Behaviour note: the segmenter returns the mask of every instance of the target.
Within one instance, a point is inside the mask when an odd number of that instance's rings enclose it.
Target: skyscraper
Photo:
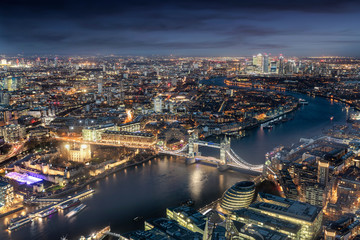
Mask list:
[[[160,98],[159,96],[155,98],[154,101],[154,111],[157,113],[161,113],[162,111],[162,101],[161,96]]]
[[[266,53],[263,58],[263,67],[262,72],[264,73],[268,73],[269,71],[269,57]]]
[[[280,55],[278,63],[278,73],[282,75],[283,73],[284,75],[284,57],[281,55]]]
[[[103,90],[103,81],[104,80],[100,79],[98,81],[98,94],[101,95]]]
[[[261,53],[257,54],[259,55],[253,56],[253,65],[256,66],[257,70],[262,72],[263,70],[263,66],[264,58],[262,54]]]
[[[324,160],[319,160],[318,163],[318,182],[323,185],[326,186],[327,182],[328,182],[329,168],[329,162],[328,162]]]

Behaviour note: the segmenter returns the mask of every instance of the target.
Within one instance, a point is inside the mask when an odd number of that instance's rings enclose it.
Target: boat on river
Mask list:
[[[66,217],[70,218],[71,217],[75,216],[76,215],[81,211],[84,209],[85,209],[86,205],[84,204],[82,204],[78,206],[72,210],[67,214],[66,213]]]

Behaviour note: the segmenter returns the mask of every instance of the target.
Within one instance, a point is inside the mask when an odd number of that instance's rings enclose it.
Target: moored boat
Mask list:
[[[31,222],[32,220],[32,219],[28,217],[24,217],[21,219],[16,221],[9,224],[7,228],[10,231],[14,230],[26,224]]]
[[[39,215],[40,217],[44,218],[51,215],[52,214],[56,213],[58,210],[57,208],[53,207],[52,207],[47,210],[43,212]]]
[[[68,209],[68,208],[76,206],[80,204],[80,200],[76,198],[77,199],[73,199],[65,202],[60,205],[59,206],[60,209],[63,210]]]
[[[66,217],[70,217],[74,216],[84,209],[86,206],[85,204],[81,204],[72,210],[67,214],[66,213]]]

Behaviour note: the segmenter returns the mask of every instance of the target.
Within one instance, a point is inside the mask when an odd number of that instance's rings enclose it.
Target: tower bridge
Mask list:
[[[220,170],[224,170],[230,167],[232,168],[241,169],[247,170],[260,173],[263,171],[263,164],[259,165],[254,165],[247,162],[233,151],[230,146],[230,139],[226,137],[220,144],[198,140],[193,134],[189,139],[189,143],[182,148],[176,151],[164,150],[162,147],[158,152],[166,154],[179,156],[186,157],[188,162],[193,163],[200,161],[213,163],[217,164]],[[202,146],[219,149],[220,150],[220,154],[219,158],[208,156],[202,156],[199,150],[199,146]]]
[[[185,157],[189,163],[194,163],[200,161],[213,163],[217,165],[220,170],[224,170],[230,167],[232,168],[248,170],[251,171],[261,173],[263,169],[264,164],[258,165],[254,165],[247,162],[233,151],[230,146],[230,139],[226,137],[220,144],[216,143],[208,142],[199,140],[196,136],[192,135],[189,140],[188,144],[184,145],[181,149],[177,150],[167,150],[160,146],[156,146],[152,144],[144,144],[140,142],[133,142],[129,144],[112,143],[102,142],[94,142],[86,141],[79,139],[73,139],[62,137],[58,137],[56,139],[71,142],[76,142],[84,144],[89,144],[109,146],[122,147],[150,149],[156,150],[160,153],[177,156]],[[199,150],[199,146],[206,147],[214,148],[220,150],[220,154],[218,158],[209,156],[202,156]]]

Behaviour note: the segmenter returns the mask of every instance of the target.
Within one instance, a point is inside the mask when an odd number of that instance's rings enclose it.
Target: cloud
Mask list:
[[[0,53],[15,49],[19,49],[29,52],[89,52],[134,51],[146,54],[176,50],[180,50],[194,54],[208,50],[210,55],[214,52],[227,52],[230,48],[249,53],[257,49],[272,49],[276,50],[296,48],[301,50],[301,54],[314,41],[320,42],[327,39],[327,49],[354,41],[354,37],[360,35],[357,27],[352,28],[352,23],[360,20],[359,14],[354,14],[360,10],[358,1],[317,0],[291,1],[279,0],[275,1],[255,0],[251,1],[227,0],[220,1],[204,0],[184,0],[180,1],[170,0],[165,1],[157,0],[150,1],[146,0],[118,1],[102,0],[81,0],[77,1],[69,0],[48,1],[40,0],[3,0],[0,9]],[[355,17],[350,23],[348,18],[352,13]]]

